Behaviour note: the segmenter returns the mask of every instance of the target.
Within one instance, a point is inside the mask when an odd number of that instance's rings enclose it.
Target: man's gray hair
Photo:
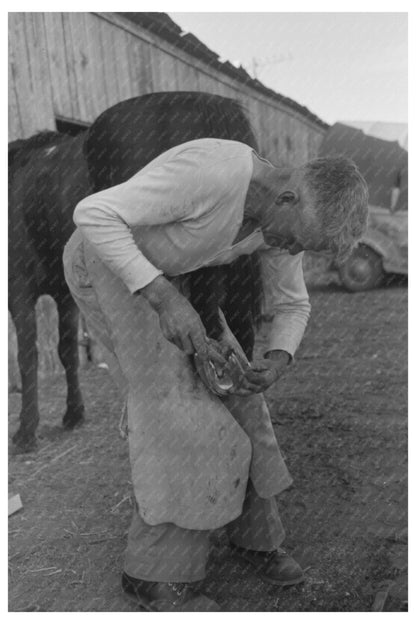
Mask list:
[[[322,230],[330,250],[334,252],[337,262],[342,263],[350,254],[355,245],[366,230],[368,217],[368,187],[356,164],[349,158],[339,156],[330,158],[318,158],[307,163],[301,167],[305,182],[313,194],[315,199],[314,206],[321,223]]]

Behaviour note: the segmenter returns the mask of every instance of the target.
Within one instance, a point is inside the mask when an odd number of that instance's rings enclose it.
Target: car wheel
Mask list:
[[[348,290],[353,292],[369,290],[377,287],[381,285],[385,277],[381,256],[371,248],[364,244],[360,244],[352,253],[345,263],[339,267],[339,272],[340,278],[343,284]]]

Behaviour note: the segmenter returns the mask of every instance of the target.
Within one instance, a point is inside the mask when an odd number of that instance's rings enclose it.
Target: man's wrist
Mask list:
[[[166,278],[162,275],[158,275],[155,279],[134,294],[139,294],[145,297],[151,306],[157,311],[162,307],[165,300],[172,296],[172,288],[174,288]]]

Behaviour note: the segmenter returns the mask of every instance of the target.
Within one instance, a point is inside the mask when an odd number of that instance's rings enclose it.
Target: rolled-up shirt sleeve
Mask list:
[[[177,155],[177,157],[152,168],[146,168],[125,182],[89,196],[77,204],[74,213],[74,220],[86,240],[88,240],[104,263],[123,281],[132,293],[144,287],[163,272],[146,258],[135,243],[131,228],[158,225],[182,220],[196,216],[204,201],[201,185],[201,173],[197,163],[193,163],[191,157],[184,155]],[[198,195],[202,195],[200,204],[198,200]]]
[[[302,264],[303,252],[293,256],[286,251],[275,248],[268,248],[260,251],[263,285],[265,297],[265,312],[273,316],[266,352],[273,350],[283,350],[287,352],[293,357],[302,339],[309,317],[311,308],[307,291],[304,280]]]

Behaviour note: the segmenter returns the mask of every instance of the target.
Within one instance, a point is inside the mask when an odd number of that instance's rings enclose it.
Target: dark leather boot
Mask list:
[[[284,586],[292,585],[304,582],[304,577],[303,572],[299,564],[284,550],[280,548],[276,550],[269,552],[250,550],[232,545],[233,551],[241,558],[255,566],[261,578],[267,582],[275,585]]]
[[[195,590],[190,583],[159,582],[147,581],[131,577],[124,572],[122,575],[122,589],[126,592],[135,596],[139,605],[147,611],[164,612],[206,612],[213,611],[220,612],[222,610],[218,604],[203,594]]]

